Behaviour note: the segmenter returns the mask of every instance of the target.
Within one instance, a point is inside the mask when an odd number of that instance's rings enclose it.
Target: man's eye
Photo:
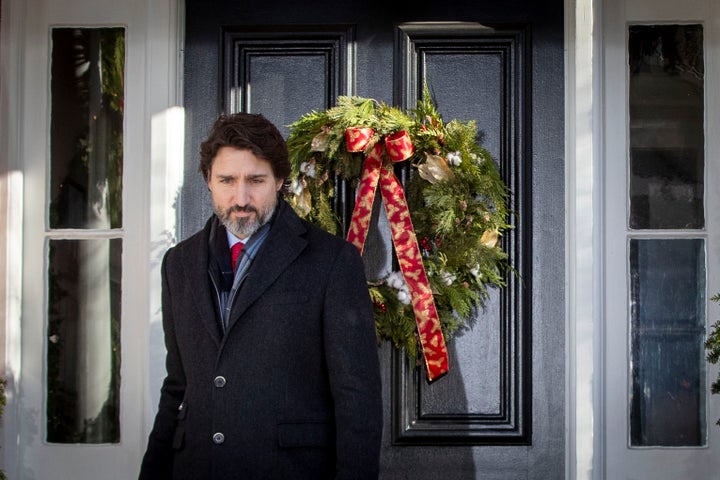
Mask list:
[[[252,178],[251,181],[254,184],[260,184],[264,183],[265,179],[261,177],[255,177],[257,178]]]

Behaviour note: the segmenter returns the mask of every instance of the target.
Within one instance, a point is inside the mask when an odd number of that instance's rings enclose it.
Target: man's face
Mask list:
[[[255,156],[252,152],[231,147],[223,147],[218,150],[211,168],[207,186],[211,192],[214,211],[228,230],[241,239],[247,238],[270,219],[277,203],[277,192],[282,188],[283,180],[275,177],[269,162]]]

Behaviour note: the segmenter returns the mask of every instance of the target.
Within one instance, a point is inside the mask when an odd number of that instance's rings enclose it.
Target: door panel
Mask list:
[[[246,26],[223,28],[223,91],[221,95],[225,111],[263,112],[268,118],[287,119],[296,119],[319,106],[330,106],[337,96],[347,92],[348,71],[353,67],[352,60],[354,29],[350,26],[314,26],[278,27],[274,26],[256,27]],[[277,123],[285,137],[289,132],[285,123]]]
[[[547,246],[563,245],[563,105],[562,2],[514,2],[501,7],[481,2],[451,2],[415,10],[343,3],[304,5],[300,13],[288,2],[264,2],[263,7],[213,2],[187,1],[185,96],[189,131],[186,176],[182,197],[181,238],[196,232],[211,213],[210,201],[196,167],[198,147],[219,111],[247,111],[264,114],[288,133],[286,126],[312,109],[323,110],[333,105],[337,95],[359,95],[412,109],[426,78],[444,119],[478,120],[480,142],[499,163],[503,176],[512,190],[513,229],[503,239],[518,275],[508,277],[508,287],[494,292],[472,327],[449,343],[450,374],[429,385],[422,370],[386,345],[381,346],[386,418],[381,472],[384,478],[546,478],[561,478],[564,474],[564,387],[554,379],[564,378],[563,249]],[[378,234],[368,243],[365,256],[369,278],[379,277],[392,265],[391,244],[380,217]],[[349,218],[355,194],[348,187],[338,209]]]
[[[408,365],[401,354],[395,355],[393,388],[397,394],[393,415],[393,440],[395,444],[469,444],[526,443],[530,442],[529,411],[520,392],[529,392],[529,350],[524,327],[531,321],[523,308],[531,289],[520,289],[517,277],[509,276],[507,288],[492,291],[485,308],[477,317],[475,326],[450,344],[456,367],[438,384],[427,384],[420,369]],[[427,82],[444,118],[478,119],[478,133],[483,145],[499,163],[501,172],[513,190],[512,211],[527,213],[529,205],[523,205],[526,194],[521,178],[525,151],[521,131],[525,112],[522,108],[529,85],[526,77],[525,30],[503,26],[488,27],[475,24],[424,24],[401,24],[397,29],[398,45],[396,56],[401,67],[396,78],[399,103],[410,109],[421,94],[423,81]],[[521,278],[528,278],[521,255],[529,249],[525,232],[523,218],[519,215],[513,221],[513,228],[504,238],[504,246]]]

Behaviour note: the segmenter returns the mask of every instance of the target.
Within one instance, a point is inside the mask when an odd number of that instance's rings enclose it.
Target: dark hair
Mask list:
[[[255,156],[269,162],[272,168],[274,176],[284,180],[284,188],[286,190],[291,171],[286,143],[276,126],[260,114],[238,113],[234,114],[223,114],[215,122],[207,138],[200,146],[200,160],[199,169],[207,183],[213,162],[220,148],[227,146],[239,149],[251,151]]]

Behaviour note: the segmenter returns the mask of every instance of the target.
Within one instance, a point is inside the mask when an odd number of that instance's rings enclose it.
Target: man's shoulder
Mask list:
[[[207,242],[208,236],[207,228],[203,228],[193,234],[189,237],[177,243],[175,247],[178,248],[193,248],[202,243]]]
[[[303,218],[299,216],[287,202],[283,202],[279,217],[288,227],[290,232],[304,237],[312,244],[317,244],[332,247],[336,246],[339,248],[349,243],[344,238],[327,231]],[[287,231],[283,229],[283,232]]]
[[[316,243],[331,246],[337,248],[343,248],[351,245],[345,238],[330,232],[304,219],[300,219],[306,226],[308,234],[308,238],[311,243]]]
[[[207,235],[205,235],[203,230],[197,232],[191,236],[179,242],[172,247],[171,250],[180,251],[188,249],[198,249],[202,245],[207,243]]]
[[[212,219],[212,217],[201,230],[199,230],[190,236],[182,240],[169,248],[166,254],[167,256],[177,254],[177,252],[185,251],[198,252],[202,249],[206,249],[208,243],[210,226]]]

